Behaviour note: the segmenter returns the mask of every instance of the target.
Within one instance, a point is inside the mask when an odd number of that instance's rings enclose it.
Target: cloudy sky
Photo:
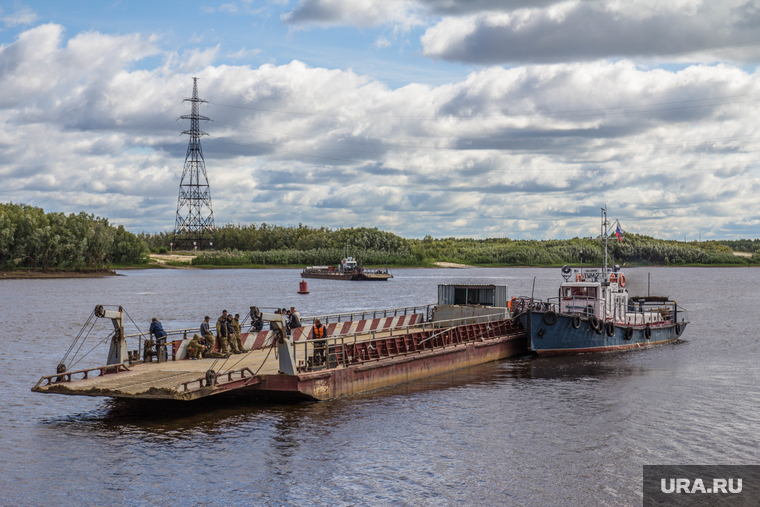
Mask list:
[[[674,239],[760,237],[758,159],[760,151],[760,0],[613,0],[385,0],[89,1],[3,2],[0,18],[0,201],[29,203],[51,211],[95,213],[136,232],[172,230],[188,138],[179,134],[186,129],[193,75],[198,78],[205,116],[203,146],[217,225],[256,222],[338,227],[370,226],[410,237],[464,237],[562,238],[593,234],[599,227],[599,208],[606,204],[627,231]]]

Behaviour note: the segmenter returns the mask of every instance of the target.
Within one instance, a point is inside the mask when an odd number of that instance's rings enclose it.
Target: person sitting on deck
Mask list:
[[[300,314],[296,311],[294,307],[291,307],[289,314],[290,316],[290,328],[293,329],[299,328],[302,326],[300,320]]]
[[[312,338],[314,340],[314,365],[322,365],[325,361],[327,331],[325,326],[321,322],[319,318],[315,319],[312,331]]]
[[[187,354],[190,359],[197,360],[202,358],[202,353],[205,348],[201,342],[203,341],[202,337],[195,333],[192,340],[188,343],[187,348]]]

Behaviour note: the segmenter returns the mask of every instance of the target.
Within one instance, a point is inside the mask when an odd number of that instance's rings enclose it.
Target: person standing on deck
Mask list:
[[[215,339],[213,335],[210,330],[210,316],[205,316],[204,320],[200,326],[200,332],[202,337],[205,342],[205,346],[206,352],[213,352],[215,344]]]
[[[233,337],[236,345],[241,352],[249,352],[244,347],[241,337],[241,329],[239,319],[240,315],[236,313],[233,322],[232,322],[234,333]]]
[[[226,356],[229,352],[228,345],[228,338],[229,334],[227,328],[227,310],[223,310],[222,314],[219,318],[216,324],[217,335],[217,339],[219,340],[220,351],[222,355]]]
[[[156,352],[158,352],[160,346],[164,346],[164,351],[166,354],[166,341],[167,333],[163,329],[161,322],[155,317],[153,317],[149,330],[150,334],[154,335],[156,339]]]
[[[226,322],[228,337],[228,345],[232,353],[237,354],[242,353],[241,347],[239,347],[235,336],[235,332],[232,315],[231,314],[227,316],[227,322]]]
[[[314,351],[313,356],[315,365],[322,365],[325,361],[326,344],[327,332],[326,327],[321,323],[320,319],[316,318],[312,329],[314,344]]]

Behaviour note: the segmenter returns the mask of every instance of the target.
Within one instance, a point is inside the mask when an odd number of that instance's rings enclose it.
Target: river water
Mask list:
[[[758,329],[760,270],[745,268],[642,268],[626,270],[630,294],[645,295],[650,272],[652,294],[670,295],[689,311],[691,322],[679,343],[643,351],[546,359],[524,357],[500,361],[359,396],[329,402],[289,404],[206,403],[186,406],[140,405],[97,398],[34,394],[30,390],[40,377],[51,373],[96,304],[121,304],[144,331],[154,315],[169,329],[198,324],[206,313],[215,319],[223,308],[244,314],[248,307],[298,307],[303,315],[435,303],[438,283],[492,283],[509,285],[509,296],[530,295],[535,277],[535,297],[555,296],[560,277],[559,269],[509,268],[398,269],[390,282],[348,282],[309,280],[310,295],[296,295],[299,279],[297,270],[153,270],[121,272],[124,276],[95,279],[0,280],[0,327],[4,331],[0,370],[0,504],[13,506],[400,505],[486,505],[551,506],[640,505],[643,464],[758,464],[760,460],[760,347]],[[101,365],[106,357],[87,358]]]

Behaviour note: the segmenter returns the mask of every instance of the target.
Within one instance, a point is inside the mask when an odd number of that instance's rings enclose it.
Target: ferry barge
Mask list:
[[[317,317],[302,318],[303,327],[294,329],[288,335],[284,316],[262,312],[253,306],[244,322],[268,322],[272,330],[247,332],[240,335],[249,353],[218,359],[189,360],[185,351],[194,330],[169,331],[166,346],[154,343],[147,334],[124,335],[125,312],[121,307],[107,309],[98,305],[69,351],[84,350],[81,345],[98,321],[111,321],[110,347],[105,365],[88,368],[67,367],[65,363],[77,364],[75,358],[65,356],[55,374],[43,376],[33,388],[33,392],[135,399],[188,401],[220,395],[245,396],[255,398],[326,400],[360,393],[525,353],[527,349],[525,333],[506,308],[490,304],[466,305],[443,304],[319,316],[327,330],[327,340],[313,340],[312,324]]]
[[[370,281],[387,280],[394,277],[387,268],[383,270],[379,269],[365,269],[358,265],[357,261],[351,257],[343,258],[341,263],[337,268],[333,266],[313,266],[304,268],[301,274],[302,278],[341,280],[355,280]]]
[[[601,268],[572,268],[566,265],[560,270],[565,283],[560,283],[558,296],[544,301],[525,298],[515,301],[514,309],[527,334],[529,350],[541,355],[560,355],[627,350],[654,346],[674,342],[682,335],[688,323],[688,313],[673,300],[663,296],[631,297],[625,287],[627,278],[618,265],[607,267],[607,228],[606,209],[602,208],[602,224],[605,252],[605,265]]]

